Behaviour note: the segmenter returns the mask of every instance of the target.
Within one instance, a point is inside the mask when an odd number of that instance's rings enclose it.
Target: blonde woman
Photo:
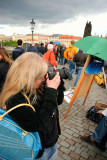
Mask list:
[[[12,63],[12,60],[11,60],[9,55],[5,48],[1,47],[0,48],[0,93],[3,87],[3,85],[5,81],[6,75]]]
[[[4,86],[0,96],[0,105],[2,108],[6,105],[7,110],[19,104],[23,103],[27,103],[27,101],[24,95],[22,94],[24,93],[29,97],[31,104],[35,107],[36,111],[35,113],[30,107],[23,107],[18,108],[10,113],[10,116],[25,130],[30,132],[34,132],[38,131],[41,139],[42,146],[42,150],[38,155],[39,160],[51,159],[56,151],[57,150],[56,145],[57,138],[55,138],[54,143],[49,146],[46,147],[44,144],[45,138],[44,134],[53,118],[53,113],[54,111],[57,107],[57,89],[60,83],[60,77],[58,73],[56,75],[51,81],[47,77],[46,84],[45,93],[43,97],[43,101],[41,104],[36,101],[37,97],[36,94],[33,94],[34,90],[39,88],[41,84],[45,79],[45,75],[47,74],[48,66],[44,60],[37,54],[31,52],[27,52],[17,58],[13,63],[11,67],[8,72]],[[57,126],[53,126],[54,131],[56,132],[56,127]]]

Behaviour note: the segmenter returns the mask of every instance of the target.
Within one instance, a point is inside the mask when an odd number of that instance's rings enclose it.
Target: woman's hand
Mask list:
[[[46,81],[46,83],[47,87],[57,89],[61,81],[60,79],[59,72],[56,72],[56,73],[55,77],[51,80],[49,80],[49,77]],[[45,77],[48,77],[48,73],[47,76]]]

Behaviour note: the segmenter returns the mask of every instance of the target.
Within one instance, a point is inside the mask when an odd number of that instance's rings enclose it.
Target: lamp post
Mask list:
[[[32,42],[33,40],[33,35],[35,24],[34,20],[32,18],[32,21],[30,22],[32,34]]]

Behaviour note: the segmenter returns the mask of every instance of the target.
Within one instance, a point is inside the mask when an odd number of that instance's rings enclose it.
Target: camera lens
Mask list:
[[[60,72],[59,73],[61,79],[68,79],[69,77],[69,69],[64,67],[65,68],[54,70],[54,68],[53,67],[49,67],[48,72],[49,79],[53,79],[56,74],[56,72]]]

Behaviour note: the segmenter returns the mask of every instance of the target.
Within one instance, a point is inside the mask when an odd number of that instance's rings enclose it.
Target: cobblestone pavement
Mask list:
[[[65,101],[59,106],[60,121],[61,127],[61,131],[62,131],[58,141],[58,156],[57,160],[107,160],[107,149],[106,152],[103,152],[94,146],[93,146],[82,141],[78,138],[82,135],[88,135],[93,133],[97,125],[97,124],[86,118],[86,113],[88,109],[95,105],[96,100],[103,100],[107,99],[107,91],[99,86],[94,82],[93,83],[93,84],[89,94],[85,103],[85,105],[83,105],[83,102],[85,97],[82,97],[74,102],[67,117],[67,118],[64,119],[64,116],[69,106]],[[73,75],[73,80],[64,80],[66,89],[68,90],[71,86],[72,88],[74,83],[76,76],[75,72]],[[60,67],[62,66],[58,65],[59,68],[62,68]]]

